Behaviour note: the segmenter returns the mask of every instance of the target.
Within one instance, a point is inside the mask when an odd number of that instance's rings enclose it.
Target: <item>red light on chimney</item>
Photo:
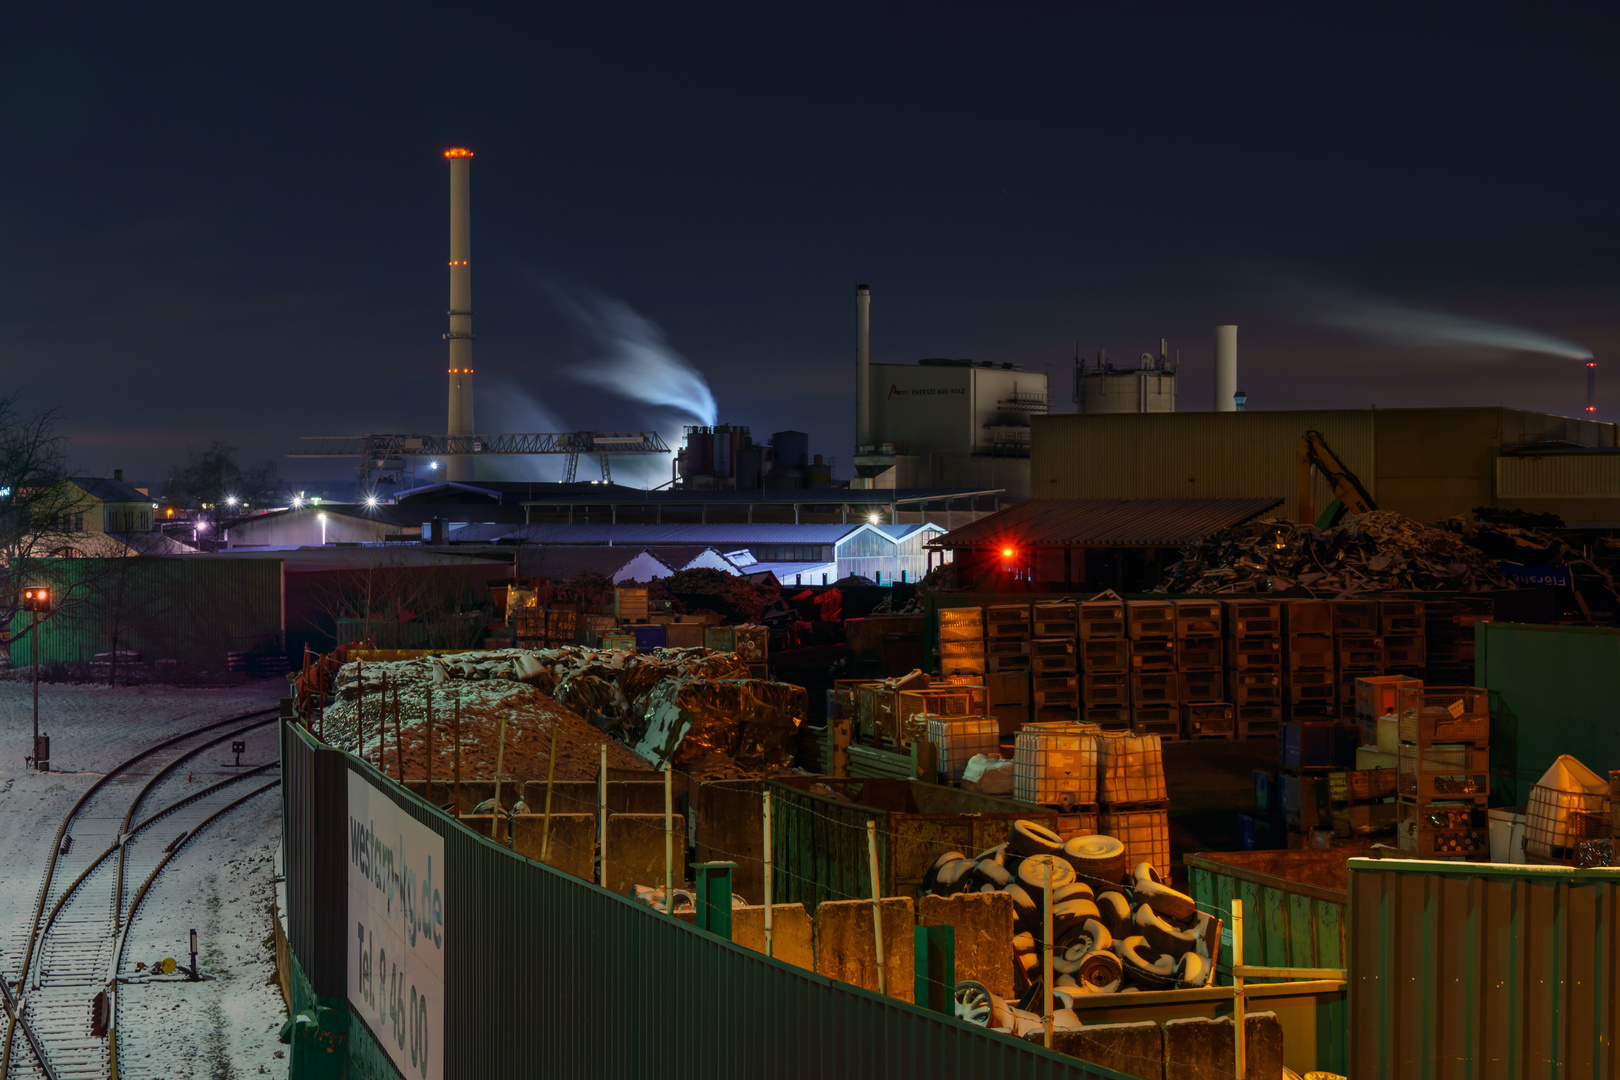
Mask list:
[[[1015,553],[1012,547],[1002,549],[1002,556],[1009,559],[1013,557]]]

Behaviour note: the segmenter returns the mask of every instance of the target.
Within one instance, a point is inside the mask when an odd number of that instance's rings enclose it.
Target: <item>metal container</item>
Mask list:
[[[1349,1075],[1372,1077],[1468,1076],[1486,1080],[1526,1077],[1610,1077],[1616,1075],[1620,1017],[1613,974],[1620,965],[1620,930],[1615,902],[1618,871],[1360,858],[1348,862]]]
[[[1265,966],[1344,967],[1346,958],[1344,931],[1345,909],[1348,902],[1346,861],[1349,855],[1367,850],[1365,844],[1323,851],[1304,850],[1203,853],[1185,856],[1192,896],[1202,908],[1229,912],[1232,899],[1243,900],[1245,914],[1245,963]],[[1230,958],[1223,954],[1217,961],[1217,975],[1230,980]]]
[[[625,628],[634,636],[637,652],[650,652],[654,649],[664,647],[667,640],[666,627],[661,624],[638,624]]]
[[[776,868],[775,900],[780,903],[802,902],[811,911],[824,900],[866,899],[872,896],[869,867],[867,821],[876,821],[880,884],[883,896],[916,895],[927,870],[939,856],[954,849],[970,856],[1005,842],[1013,821],[1024,817],[1056,830],[1061,823],[1058,813],[1005,799],[912,780],[785,777],[767,781],[773,797],[773,857]]]

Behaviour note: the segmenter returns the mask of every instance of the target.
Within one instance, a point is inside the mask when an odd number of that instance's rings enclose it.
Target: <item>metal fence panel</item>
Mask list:
[[[1387,860],[1352,859],[1350,864],[1349,953],[1350,1075],[1420,1080],[1461,1077],[1489,1080],[1540,1077],[1598,1078],[1616,1075],[1615,1037],[1620,1033],[1620,902],[1620,871]]]
[[[41,559],[27,562],[27,577],[52,586],[58,608],[40,623],[40,663],[91,662],[97,653],[111,651],[115,637],[118,649],[137,651],[147,659],[178,659],[197,669],[225,671],[228,652],[283,649],[282,562],[278,560],[131,557],[119,559]],[[31,664],[30,616],[19,612],[11,623],[11,662],[15,667]]]
[[[344,995],[346,962],[345,771],[357,772],[445,840],[446,1080],[533,1076],[612,1077],[810,1076],[859,1080],[912,1075],[951,1080],[993,1076],[1010,1080],[1104,1080],[1122,1075],[780,963],[520,856],[467,829],[351,756],[320,746],[307,733],[288,724],[284,737],[284,783],[289,913],[293,949],[317,993]],[[367,1074],[382,1060],[375,1041],[351,1009],[351,1065]]]

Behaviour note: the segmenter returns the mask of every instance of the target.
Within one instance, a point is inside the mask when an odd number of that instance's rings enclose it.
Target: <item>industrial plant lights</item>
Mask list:
[[[378,500],[376,496],[372,495],[367,497],[365,501],[368,508],[375,508],[378,504]]]
[[[1010,559],[1014,557],[1015,553],[1014,549],[1010,548],[1004,548],[1002,551],[1003,558]]]
[[[22,610],[32,612],[45,612],[50,610],[51,596],[51,589],[46,586],[26,587],[23,593],[23,599]]]
[[[869,516],[869,523],[875,525],[880,523],[881,519],[881,514],[874,513]]]

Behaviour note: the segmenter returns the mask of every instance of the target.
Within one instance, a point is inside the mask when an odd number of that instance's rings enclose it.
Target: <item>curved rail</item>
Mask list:
[[[94,782],[80,797],[63,820],[54,838],[51,853],[35,910],[22,964],[18,974],[18,989],[23,992],[41,931],[40,926],[64,840],[73,821],[93,797],[115,778],[144,760],[206,732],[270,713],[279,713],[279,708],[272,707],[239,714],[206,724],[152,745],[116,766]],[[0,978],[0,1003],[4,1004],[8,1019],[4,1048],[0,1055],[0,1080],[9,1077],[15,1033],[20,1022],[26,1038],[47,1077],[56,1080],[56,1073],[45,1056],[37,1037],[21,1014],[21,1007],[4,978]],[[242,730],[250,730],[263,724],[254,724]],[[229,735],[206,745],[216,745]],[[272,717],[267,723],[273,722],[279,717]]]
[[[109,1051],[112,1080],[119,1080],[117,1052],[117,1026],[118,974],[127,938],[141,904],[158,875],[189,841],[214,821],[251,799],[278,786],[282,781],[277,778],[234,801],[214,813],[181,836],[163,856],[136,893],[117,939],[111,963],[111,1002],[109,1010]],[[200,793],[179,802],[143,822],[141,828],[173,810],[202,797],[204,793]],[[214,790],[239,778],[232,778],[210,789]]]

